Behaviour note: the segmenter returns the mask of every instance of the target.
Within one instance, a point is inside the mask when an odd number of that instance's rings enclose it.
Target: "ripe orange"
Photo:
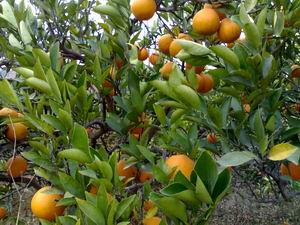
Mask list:
[[[151,56],[150,54],[149,61],[152,65],[156,65],[159,57],[159,54],[157,53],[153,53]]]
[[[167,62],[167,63],[163,65],[164,66],[160,69],[160,73],[161,73],[163,78],[167,80],[167,78],[168,80],[171,72],[172,72],[173,66],[174,63],[172,62]]]
[[[157,217],[148,217],[150,218],[145,218],[143,221],[143,225],[159,225],[161,221],[161,218]]]
[[[125,64],[123,60],[119,58],[118,57],[115,61],[116,64],[118,69],[120,70],[124,65]]]
[[[195,66],[194,69],[195,69],[195,73],[198,74],[200,74],[204,71],[205,67],[206,66]],[[186,69],[189,70],[193,68],[193,66],[190,64],[186,64]]]
[[[171,170],[175,169],[175,171],[171,173],[171,178],[174,178],[178,171],[181,171],[184,176],[188,179],[190,179],[191,172],[193,171],[194,165],[194,161],[187,156],[182,154],[180,155],[174,155],[170,157],[166,160],[166,164],[169,169]]]
[[[280,174],[283,176],[289,176],[295,181],[296,181],[300,180],[300,164],[297,165],[291,162],[289,162],[287,167],[286,165],[282,163],[280,166]]]
[[[9,108],[2,108],[0,111],[0,117],[8,117],[10,116],[11,118],[15,118],[19,116],[17,111],[14,110]]]
[[[8,140],[13,141],[15,140],[15,137],[16,137],[16,141],[20,141],[25,139],[27,136],[28,132],[27,128],[28,129],[23,123],[15,123],[13,124],[9,124],[6,129],[6,133],[5,133]],[[15,136],[14,135],[15,132]]]
[[[294,65],[290,68],[292,69],[291,76],[293,78],[299,78],[300,76],[300,66],[296,65]]]
[[[143,128],[137,127],[132,129],[131,129],[130,133],[137,139],[139,139],[141,136],[143,132]]]
[[[218,15],[214,9],[209,8],[205,8],[196,13],[196,14],[193,19],[193,24],[192,24],[194,32],[204,35],[211,35],[217,32],[219,28],[220,24],[220,19]]]
[[[114,87],[112,83],[106,80],[103,82],[103,87],[112,90],[109,92],[109,96],[115,96],[115,91],[113,87]]]
[[[145,202],[144,200],[144,210],[147,211],[154,207],[154,203],[150,200],[146,200]]]
[[[214,85],[214,83],[213,79],[210,75],[206,74],[197,74],[198,85],[197,90],[200,93],[206,93],[213,89]]]
[[[135,166],[131,166],[127,168],[124,167],[126,167],[126,163],[125,160],[120,160],[117,165],[117,168],[119,176],[125,177],[125,180],[128,180],[129,178],[136,177],[137,173],[137,168]]]
[[[5,208],[1,207],[0,208],[0,220],[5,218],[7,216],[7,212]]]
[[[131,6],[131,11],[137,20],[143,21],[144,20],[148,20],[152,18],[155,13],[157,8],[155,0],[133,0]]]
[[[228,18],[226,18],[222,20],[220,26],[218,33],[218,38],[219,36],[220,41],[227,43],[231,43],[238,39],[239,38],[241,33],[241,29],[239,25]]]
[[[233,48],[234,44],[235,43],[227,43],[227,47],[229,48]]]
[[[244,104],[243,107],[244,107],[244,111],[247,113],[250,113],[251,109],[251,108],[250,104]]]
[[[207,141],[212,144],[213,144],[217,142],[217,138],[215,134],[213,133],[209,134],[207,136]]]
[[[148,50],[145,48],[141,48],[138,53],[138,59],[141,61],[143,61],[147,59],[149,55]]]
[[[98,191],[99,188],[94,185],[91,185],[89,192],[94,195],[97,195]],[[111,201],[113,198],[111,194],[107,193],[107,196],[108,202],[112,202]]]
[[[220,19],[221,20],[225,18],[226,18],[226,14],[221,12],[218,10],[217,11],[218,6],[217,5],[213,5],[206,3],[204,4],[204,8],[210,8],[215,10],[218,15]]]
[[[13,177],[14,178],[20,177],[26,172],[27,168],[27,162],[22,156],[18,155],[13,158],[11,158],[7,161],[6,166],[8,175]]]
[[[151,172],[143,170],[140,170],[139,176],[139,180],[142,184],[143,183],[152,179],[153,175]]]
[[[172,35],[170,34],[165,34],[159,38],[158,42],[158,46],[161,52],[163,52],[163,53],[168,55],[169,53],[169,48],[173,40],[174,40]]]
[[[58,200],[62,199],[64,195],[58,194],[51,194],[45,193],[43,192],[51,191],[52,187],[48,186],[46,186],[37,191],[34,195],[31,201],[31,209],[33,214],[37,217],[41,219],[45,219],[50,221],[54,221],[57,216],[59,216],[63,215],[63,214],[65,207],[61,206],[56,206]]]
[[[169,47],[169,52],[171,56],[175,57],[182,49],[181,45],[177,42],[177,39],[176,39],[172,41]],[[178,39],[182,39],[186,40],[193,41],[193,40],[189,35],[184,33],[181,33],[178,35]]]
[[[296,103],[295,106],[295,111],[299,113],[300,113],[300,103]]]

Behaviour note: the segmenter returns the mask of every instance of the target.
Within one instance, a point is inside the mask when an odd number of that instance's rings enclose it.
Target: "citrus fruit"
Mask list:
[[[145,48],[141,48],[138,53],[138,59],[141,61],[143,61],[147,59],[149,55],[148,50]]]
[[[288,163],[287,167],[283,162],[280,166],[280,174],[283,176],[289,176],[295,181],[296,181],[300,180],[300,164],[297,165],[292,162],[288,162]]]
[[[164,66],[160,69],[160,73],[161,73],[163,78],[167,80],[167,78],[168,80],[171,72],[172,72],[173,66],[174,63],[172,62],[167,62],[167,63],[163,65]]]
[[[194,32],[204,35],[211,35],[217,32],[219,28],[220,24],[220,19],[218,15],[214,9],[209,8],[205,8],[196,13],[193,19],[193,24],[192,24]]]
[[[145,218],[143,221],[143,225],[159,225],[161,221],[162,220],[158,217],[148,217],[150,218]]]
[[[148,20],[152,18],[156,11],[156,7],[157,8],[155,0],[133,0],[131,6],[131,11],[137,20],[143,21],[144,20]]]
[[[149,58],[149,62],[153,65],[156,65],[158,61],[159,55],[158,53],[154,53],[152,54],[151,54]]]
[[[7,212],[5,208],[1,207],[0,208],[0,220],[5,218],[7,216]]]
[[[139,180],[142,184],[143,183],[152,179],[153,175],[151,172],[144,170],[140,170],[139,176]]]
[[[60,194],[56,194],[44,193],[52,190],[52,187],[48,186],[46,186],[37,191],[34,195],[31,201],[31,209],[33,214],[37,217],[41,219],[49,220],[50,221],[54,221],[57,216],[59,216],[63,215],[63,214],[65,207],[61,206],[56,206],[57,202],[58,201],[64,197]]]
[[[121,176],[125,178],[125,180],[128,180],[129,178],[136,177],[137,173],[137,168],[134,166],[127,167],[126,164],[125,160],[120,160],[117,165],[117,168],[119,176]]]
[[[197,90],[200,93],[206,93],[213,89],[214,85],[214,83],[213,79],[210,75],[206,74],[197,74],[198,85]]]
[[[290,68],[292,69],[292,73],[291,74],[292,78],[296,78],[300,77],[300,66],[296,65],[294,65]]]
[[[167,166],[170,170],[174,170],[171,174],[171,178],[174,178],[177,172],[180,171],[181,171],[184,176],[188,179],[190,179],[191,172],[193,171],[194,165],[194,161],[187,156],[182,154],[180,155],[174,155],[170,157],[166,160],[166,164]]]
[[[171,44],[174,39],[172,35],[170,34],[165,34],[161,36],[158,40],[158,44],[159,50],[163,53],[168,55],[169,53],[169,48]]]
[[[144,210],[147,211],[154,207],[154,203],[150,200],[146,200],[145,202],[144,200]]]
[[[13,158],[11,158],[7,161],[6,166],[8,175],[14,178],[20,177],[26,172],[27,168],[28,167],[27,162],[22,156],[18,155]]]
[[[0,117],[7,117],[11,116],[9,117],[14,118],[18,117],[18,112],[12,109],[8,108],[2,108],[0,111]]]
[[[217,142],[217,138],[215,134],[213,133],[209,134],[207,136],[207,141],[212,144],[213,144]]]
[[[9,124],[6,129],[6,133],[5,133],[8,140],[13,141],[14,141],[16,137],[16,141],[20,141],[26,139],[28,132],[27,127],[22,123],[12,123],[14,124]]]
[[[225,43],[231,43],[238,39],[239,38],[241,33],[241,29],[239,25],[228,18],[226,18],[221,21],[220,26],[218,33],[219,40]]]
[[[193,67],[195,69],[195,73],[198,74],[200,74],[204,71],[205,67],[206,66],[194,66],[194,67],[190,64],[187,63],[186,65],[186,69],[189,70],[191,70]]]

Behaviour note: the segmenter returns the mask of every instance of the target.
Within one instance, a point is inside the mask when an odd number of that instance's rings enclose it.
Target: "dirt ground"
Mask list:
[[[300,196],[299,196],[290,202],[281,201],[269,203],[258,203],[249,192],[248,188],[239,186],[233,186],[230,194],[226,196],[218,206],[211,220],[210,225],[288,225],[300,225]],[[20,215],[21,222],[19,225],[23,224],[30,225],[39,225],[38,221],[32,216],[30,209],[30,200],[35,190],[31,188],[25,190],[22,196]],[[15,193],[14,200],[13,213],[16,215],[18,207],[18,195]],[[16,225],[15,221],[9,221],[1,222],[0,220],[0,225]]]

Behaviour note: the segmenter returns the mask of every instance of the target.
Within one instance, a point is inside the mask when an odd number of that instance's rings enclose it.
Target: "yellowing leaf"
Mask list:
[[[273,161],[277,161],[286,159],[287,158],[291,155],[296,151],[298,147],[295,146],[288,143],[283,143],[276,145],[272,147],[269,153],[269,159]]]

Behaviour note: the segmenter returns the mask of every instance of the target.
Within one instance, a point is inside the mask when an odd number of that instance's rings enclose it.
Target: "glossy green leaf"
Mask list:
[[[101,210],[96,208],[95,206],[88,202],[84,200],[77,198],[76,201],[81,211],[92,221],[97,225],[106,225],[105,219],[103,214],[102,214]]]
[[[230,152],[224,155],[217,161],[221,166],[225,167],[238,166],[248,162],[256,158],[256,156],[252,153],[248,151],[238,151],[234,152]]]

